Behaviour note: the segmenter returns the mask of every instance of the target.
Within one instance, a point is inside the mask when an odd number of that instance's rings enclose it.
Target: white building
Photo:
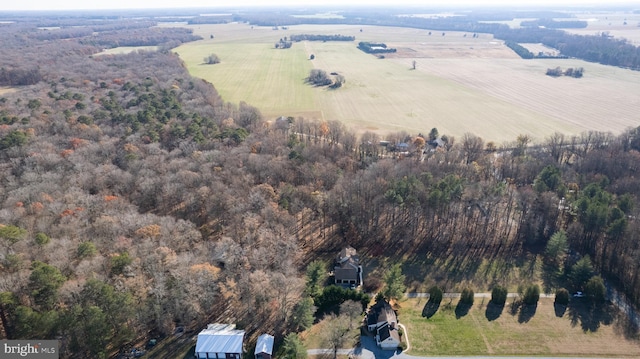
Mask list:
[[[274,342],[274,336],[267,334],[263,334],[258,337],[254,354],[256,359],[272,359]]]
[[[242,330],[235,330],[235,324],[209,324],[207,328],[203,330],[198,334],[195,352],[195,357],[199,359],[242,359],[243,347],[243,343],[245,332]]]

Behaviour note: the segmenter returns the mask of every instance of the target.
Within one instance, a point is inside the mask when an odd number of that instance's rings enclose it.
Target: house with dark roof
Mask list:
[[[272,359],[274,341],[274,337],[268,334],[263,334],[258,337],[254,354],[256,359]]]
[[[375,333],[376,343],[383,349],[396,350],[400,343],[400,336],[398,330],[398,322],[396,313],[388,302],[384,300],[379,301],[370,308],[367,315],[367,329],[371,332]]]
[[[384,325],[378,328],[376,336],[376,342],[378,346],[382,349],[387,350],[396,350],[401,343],[399,333],[397,328],[392,328],[389,323],[385,323]]]
[[[343,249],[340,253],[336,261],[333,272],[334,276],[334,283],[337,285],[349,286],[354,288],[362,285],[362,267],[359,262],[359,257],[355,249],[349,246]]]
[[[367,326],[369,331],[374,332],[380,327],[387,323],[391,324],[392,327],[397,327],[397,317],[395,312],[387,301],[383,300],[375,303],[369,310],[367,317]]]
[[[222,324],[217,323],[210,324],[198,334],[195,351],[195,357],[199,359],[242,359],[243,347],[243,343],[245,330],[235,330],[235,324]]]

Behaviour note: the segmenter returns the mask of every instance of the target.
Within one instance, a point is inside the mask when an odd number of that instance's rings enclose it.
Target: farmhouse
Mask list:
[[[334,278],[335,284],[350,286],[355,288],[362,284],[362,267],[359,263],[359,258],[355,249],[349,246],[343,249],[340,253],[336,261],[334,268]]]
[[[255,350],[254,354],[256,359],[272,359],[274,341],[274,337],[268,334],[263,334],[259,336],[257,341]]]
[[[395,312],[387,301],[381,300],[371,307],[367,315],[367,327],[370,332],[374,332],[377,344],[383,349],[395,350],[400,345],[400,338],[398,330],[398,325],[397,316]]]
[[[207,328],[203,330],[198,334],[195,351],[195,357],[199,359],[203,358],[208,359],[242,359],[244,334],[244,330],[235,330],[235,324],[209,324]]]

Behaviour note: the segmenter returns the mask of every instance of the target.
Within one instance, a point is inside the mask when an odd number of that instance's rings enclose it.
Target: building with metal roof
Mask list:
[[[272,335],[267,334],[263,334],[259,336],[256,344],[255,353],[255,359],[271,359],[273,354],[274,338]]]
[[[207,328],[203,330],[198,334],[195,352],[196,358],[203,359],[242,359],[243,347],[243,343],[245,330],[235,330],[235,324],[222,324],[216,323],[214,324],[209,324]]]

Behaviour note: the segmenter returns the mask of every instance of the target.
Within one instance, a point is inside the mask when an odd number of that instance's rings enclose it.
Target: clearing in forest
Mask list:
[[[107,49],[92,56],[109,55],[113,55],[126,54],[131,53],[137,51],[157,51],[159,46],[122,46],[118,47],[109,49]]]
[[[11,87],[0,87],[0,95],[9,94],[7,93],[15,92],[16,90],[15,88]]]

